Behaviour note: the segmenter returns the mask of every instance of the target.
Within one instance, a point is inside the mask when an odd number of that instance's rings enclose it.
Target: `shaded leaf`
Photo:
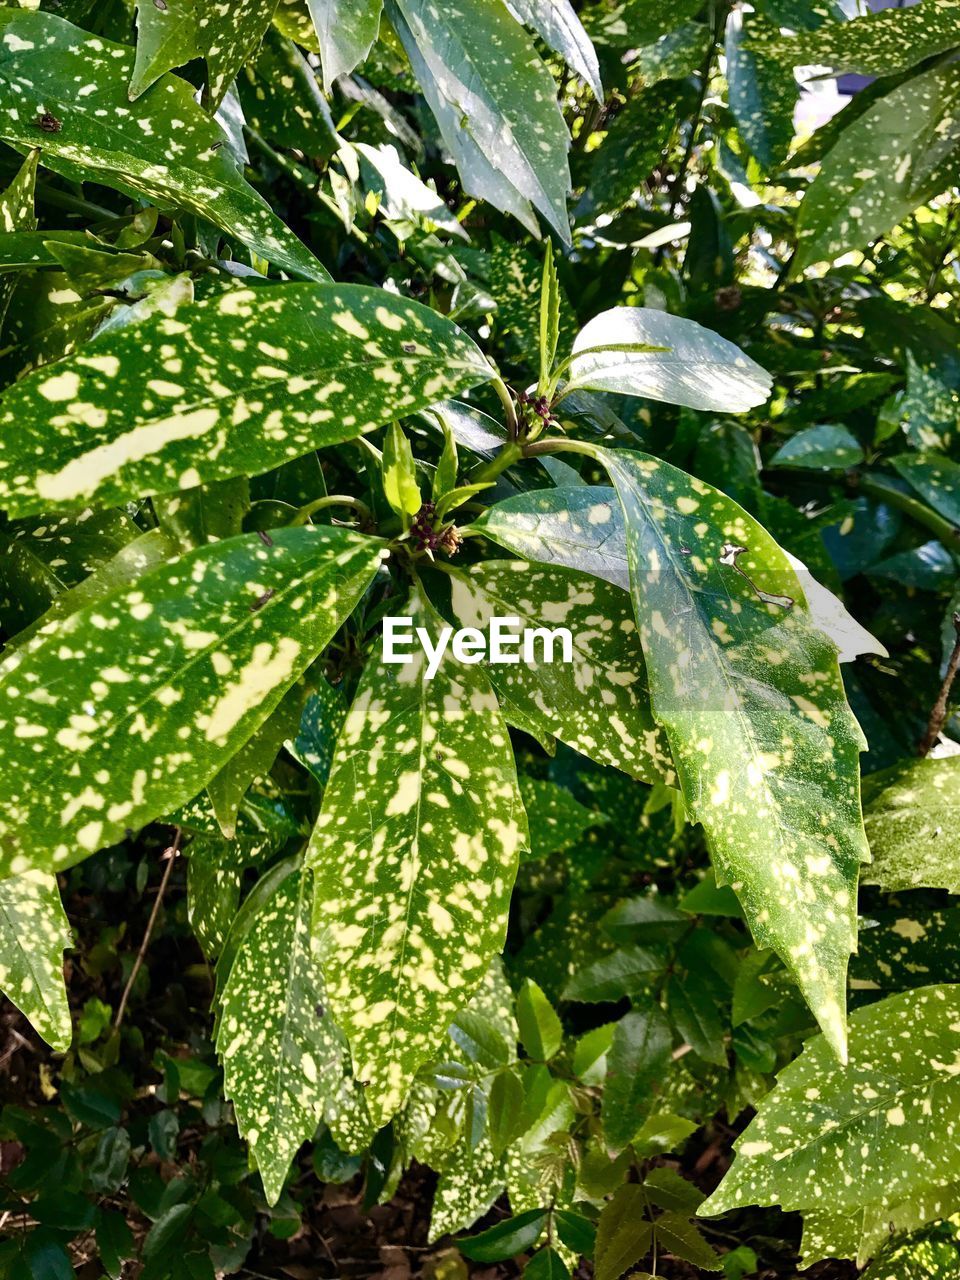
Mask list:
[[[74,945],[55,877],[35,870],[0,881],[0,989],[23,1012],[39,1035],[55,1050],[62,1053],[70,1048],[72,1033],[71,1017],[63,975],[63,952]]]

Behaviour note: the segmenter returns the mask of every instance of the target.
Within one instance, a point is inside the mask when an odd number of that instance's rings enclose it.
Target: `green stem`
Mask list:
[[[352,507],[357,513],[362,523],[372,522],[372,513],[369,507],[358,499],[347,495],[329,495],[317,499],[299,508],[290,523],[291,527],[303,525],[318,511],[336,506]]]
[[[481,466],[469,474],[468,478],[469,484],[482,483],[494,480],[505,470],[523,457],[525,452],[524,447],[514,440],[505,444],[498,454],[489,462]]]
[[[880,477],[861,477],[859,484],[859,491],[877,499],[901,511],[929,530],[951,551],[960,553],[960,528],[921,502]]]
[[[508,388],[499,374],[495,373],[492,384],[503,406],[510,438],[511,441],[516,441],[519,435],[519,426],[515,404]]]

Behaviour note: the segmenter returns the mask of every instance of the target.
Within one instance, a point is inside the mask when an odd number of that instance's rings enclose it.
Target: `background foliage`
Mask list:
[[[960,287],[956,262],[960,3],[936,0],[868,15],[835,0],[630,1],[342,0],[48,0],[0,7],[0,624],[0,1017],[0,1275],[15,1277],[459,1277],[687,1276],[950,1277],[960,1270],[958,729],[949,699],[960,652]],[[381,663],[383,616],[409,616],[434,644],[444,625],[483,627],[497,613],[572,628],[572,664]],[[834,115],[835,76],[857,88]]]

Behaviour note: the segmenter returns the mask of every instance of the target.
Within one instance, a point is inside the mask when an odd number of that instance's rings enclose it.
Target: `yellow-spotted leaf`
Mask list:
[[[137,198],[144,197],[166,209],[185,209],[206,220],[278,268],[315,280],[330,279],[324,267],[245,181],[222,128],[196,103],[192,84],[167,74],[132,104],[127,90],[134,70],[134,50],[82,30],[50,13],[3,8],[0,12],[0,137],[23,152],[42,145],[43,165],[75,182],[95,181]],[[38,121],[49,115],[60,128],[41,129]]]
[[[502,643],[505,655],[518,661],[486,666],[508,721],[541,737],[555,737],[602,764],[612,765],[647,782],[674,777],[668,745],[650,710],[643,655],[627,594],[608,583],[561,567],[518,561],[485,561],[449,574],[449,608],[458,625],[488,633],[492,618],[518,618],[509,628],[515,638]],[[532,644],[532,656],[524,658],[517,634],[523,632]],[[569,631],[569,655],[557,628]]]
[[[381,542],[332,527],[309,527],[275,530],[267,546],[253,533],[206,546],[149,572],[133,584],[39,630],[0,670],[0,877],[35,868],[49,870],[67,867],[192,798],[258,729],[351,612],[380,564]]]
[[[222,997],[217,1046],[223,1064],[225,1095],[233,1101],[239,1127],[260,1169],[268,1204],[277,1202],[293,1157],[303,1142],[312,1137],[322,1119],[329,1124],[342,1148],[358,1151],[374,1136],[360,1083],[350,1076],[346,1042],[327,1011],[325,988],[316,942],[311,936],[312,877],[308,870],[296,869],[283,879],[252,920],[233,959]]]
[[[277,0],[233,0],[227,5],[221,0],[166,0],[160,5],[154,0],[138,0],[136,61],[129,91],[131,98],[137,98],[164,73],[199,57],[205,58],[208,70],[208,94],[211,107],[218,105],[241,67],[257,50],[277,7]]]
[[[379,30],[382,6],[382,0],[349,0],[348,4],[336,0],[306,0],[319,44],[321,65],[325,92],[330,94],[335,80],[344,75],[349,75],[367,56]]]
[[[885,892],[896,892],[920,887],[943,888],[954,894],[960,892],[960,756],[909,760],[870,775],[864,782],[864,820],[873,860],[863,876],[866,882],[880,885]]]
[[[527,836],[510,740],[493,692],[481,668],[460,663],[447,651],[430,680],[423,650],[419,646],[405,665],[370,661],[342,731],[321,810],[306,856],[317,876],[314,927],[320,942],[331,1010],[349,1039],[356,1075],[367,1083],[367,1101],[374,1120],[381,1125],[399,1109],[420,1066],[434,1054],[455,1014],[466,1006],[503,942],[520,848]],[[442,622],[416,590],[404,611],[436,643]]]
[[[35,870],[0,881],[0,990],[23,1012],[39,1035],[55,1050],[65,1052],[70,1046],[72,1034],[71,1018],[63,976],[63,951],[73,945],[70,928],[61,900],[55,877]]]
[[[5,393],[0,414],[0,503],[13,513],[32,512],[58,504],[90,501],[102,505],[242,475],[256,475],[316,448],[346,440],[489,378],[492,371],[476,345],[451,322],[425,307],[370,286],[288,284],[230,291],[203,301],[173,317],[154,314],[141,323],[110,332],[76,354],[22,380]]]
[[[859,753],[866,744],[845,698],[835,644],[817,627],[792,562],[758,523],[725,494],[657,459],[638,454],[597,449],[618,491],[626,522],[628,559],[654,717],[665,729],[690,814],[707,832],[719,883],[735,887],[758,945],[774,948],[789,967],[833,1047],[842,1057],[845,1043],[845,979],[848,957],[856,941],[856,888],[860,863],[869,859],[860,808]]]
[[[737,1158],[718,1189],[701,1207],[700,1215],[713,1215],[744,1205],[780,1205],[786,1210],[812,1207],[820,1211],[852,1213],[866,1205],[902,1206],[909,1199],[957,1181],[960,1164],[960,1129],[955,1118],[960,1099],[960,986],[940,985],[903,993],[860,1009],[850,1016],[850,1064],[840,1067],[822,1035],[806,1042],[802,1054],[781,1072],[775,1088],[760,1104],[758,1114],[736,1144]]]

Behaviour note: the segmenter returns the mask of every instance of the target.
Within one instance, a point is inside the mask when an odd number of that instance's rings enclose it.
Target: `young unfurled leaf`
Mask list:
[[[553,253],[552,242],[548,239],[546,243],[540,297],[540,369],[538,387],[539,394],[543,395],[547,392],[559,342],[560,322],[560,296],[559,285]]]
[[[465,190],[518,217],[536,235],[537,227],[530,206],[538,210],[565,241],[570,241],[566,201],[571,186],[566,155],[569,139],[557,102],[554,81],[526,35],[500,0],[472,0],[468,17],[430,4],[425,0],[388,0],[386,11],[401,40],[445,142],[457,164]]]
[[[18,424],[0,443],[0,499],[10,511],[20,513],[90,499],[101,505],[148,494],[168,492],[238,475],[260,473],[315,448],[346,440],[491,376],[490,367],[470,339],[439,314],[379,289],[359,286],[292,284],[230,291],[203,301],[175,317],[154,314],[142,323],[109,334],[52,369],[42,369],[6,391],[0,425]]]
[[[834,646],[814,627],[798,577],[785,554],[754,519],[721,493],[659,460],[625,452],[598,451],[618,490],[625,517],[634,602],[647,664],[653,712],[666,731],[691,816],[706,827],[719,882],[735,885],[758,945],[773,947],[795,975],[803,993],[838,1054],[844,1054],[845,972],[856,937],[856,886],[860,863],[869,860],[859,803],[859,753],[865,742],[845,698]]]
[[[580,332],[575,341],[564,395],[581,388],[650,398],[697,409],[739,414],[766,401],[770,393],[771,376],[730,341],[690,320],[662,311],[638,307],[616,307],[595,317]]]
[[[152,571],[134,584],[42,629],[4,662],[0,685],[0,874],[67,867],[190,799],[256,731],[350,613],[381,563],[380,541],[333,528],[308,526],[274,531],[268,547],[253,533],[203,547]]]
[[[960,756],[908,760],[867,777],[864,784],[864,821],[873,861],[864,871],[864,880],[893,892],[922,887],[942,888],[960,894]]]
[[[167,76],[131,104],[127,88],[133,72],[133,50],[92,35],[51,14],[17,9],[0,11],[4,55],[0,73],[0,137],[22,150],[33,149],[43,137],[43,165],[75,182],[98,181],[137,198],[144,196],[165,208],[184,208],[213,224],[279,268],[315,281],[330,278],[324,268],[244,179],[229,151],[223,130],[194,102],[192,85],[174,76]],[[58,130],[38,134],[36,119],[47,113],[61,123]]]
[[[392,422],[388,430],[384,442],[382,466],[384,493],[390,506],[403,519],[405,527],[409,524],[410,517],[415,516],[422,506],[422,500],[417,482],[413,457],[410,443],[398,422]]]
[[[519,555],[548,564],[558,564],[604,579],[625,590],[630,589],[623,519],[614,488],[583,485],[536,490],[510,497],[489,508],[470,526],[471,532],[480,532]]]
[[[444,440],[442,452],[433,478],[431,496],[435,503],[445,495],[454,491],[458,472],[458,455],[456,438],[448,422],[444,418],[439,418]]]
[[[655,726],[646,700],[643,659],[626,595],[607,583],[556,567],[549,568],[518,561],[489,561],[450,572],[450,608],[459,625],[485,631],[492,617],[517,617],[516,630],[551,630],[560,624],[571,632],[572,663],[562,662],[562,641],[551,642],[552,661],[546,660],[547,648],[538,640],[533,662],[486,666],[508,720],[541,736],[553,735],[602,764],[610,764],[647,781],[672,777],[672,763],[662,737]]]
[[[492,691],[480,667],[461,665],[447,649],[434,678],[426,680],[426,657],[420,649],[406,665],[368,664],[338,742],[336,757],[307,856],[316,873],[315,929],[320,941],[331,1006],[349,1041],[357,1076],[369,1082],[367,1097],[374,1121],[382,1124],[398,1109],[418,1068],[435,1052],[456,1012],[465,1006],[503,940],[509,900],[521,846],[527,838],[509,738]],[[417,591],[404,611],[436,641],[440,621]],[[391,751],[383,751],[384,734],[390,734]]]
[[[836,1063],[824,1036],[806,1041],[802,1053],[780,1073],[775,1089],[762,1100],[757,1115],[735,1146],[737,1157],[717,1191],[704,1204],[699,1213],[708,1216],[747,1204],[779,1204],[785,1209],[821,1208],[849,1212],[867,1204],[898,1205],[916,1194],[956,1181],[960,1170],[960,1135],[952,1123],[944,1124],[943,1117],[953,1115],[960,1100],[960,988],[943,984],[900,994],[855,1011],[850,1018],[850,1061],[845,1069]],[[851,1152],[856,1152],[856,1169],[850,1170]]]
[[[66,1052],[71,1044],[72,1024],[63,975],[63,951],[73,945],[70,927],[64,911],[55,877],[38,871],[30,872],[0,880],[0,989],[23,1012],[39,1035],[57,1052]]]
[[[372,1138],[374,1130],[366,1111],[361,1084],[349,1076],[347,1044],[325,1010],[326,996],[317,949],[310,930],[312,894],[311,874],[306,870],[293,870],[259,909],[233,958],[224,992],[216,1046],[223,1062],[225,1094],[233,1101],[240,1129],[246,1138],[260,1170],[268,1204],[277,1203],[290,1163],[300,1145],[314,1134],[321,1118],[330,1125],[341,1148],[358,1151]]]

